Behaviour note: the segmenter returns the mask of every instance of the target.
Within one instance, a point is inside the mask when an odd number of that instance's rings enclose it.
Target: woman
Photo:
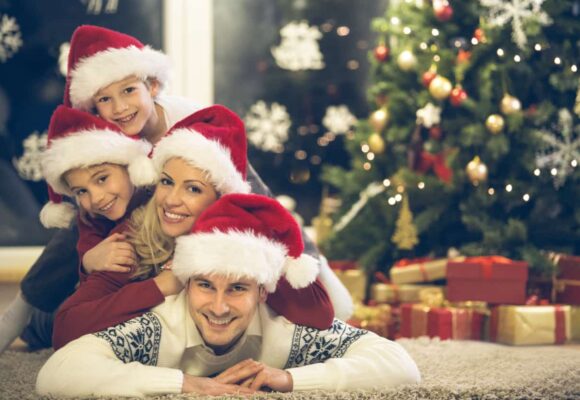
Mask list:
[[[131,240],[137,254],[139,268],[132,274],[109,272],[93,272],[73,295],[60,308],[55,319],[53,338],[53,345],[56,349],[85,334],[99,331],[128,320],[163,302],[166,296],[177,294],[183,287],[169,270],[168,263],[172,255],[175,238],[190,231],[198,215],[222,194],[231,193],[249,193],[250,189],[246,179],[246,138],[242,121],[233,113],[224,107],[212,106],[197,112],[174,126],[155,148],[152,160],[161,176],[152,198],[144,208],[135,211],[129,224]],[[328,294],[318,279],[305,288],[296,289],[287,281],[280,283],[268,302],[273,309],[293,322],[327,329],[333,320],[334,312]],[[311,312],[304,316],[304,306]],[[116,231],[121,232],[128,227],[120,227]]]

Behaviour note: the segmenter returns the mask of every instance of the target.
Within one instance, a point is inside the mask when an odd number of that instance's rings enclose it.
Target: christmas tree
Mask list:
[[[580,47],[579,0],[406,0],[391,2],[385,16],[374,20],[371,27],[378,32],[378,42],[369,54],[372,78],[368,94],[371,111],[368,119],[359,123],[353,138],[347,144],[351,159],[350,169],[327,167],[322,177],[343,201],[342,210],[336,215],[333,232],[322,248],[331,259],[355,259],[370,270],[387,271],[395,260],[403,257],[444,256],[453,247],[465,255],[499,255],[529,261],[533,273],[545,273],[550,266],[546,251],[558,251],[578,254],[580,209],[576,207],[580,194],[578,179],[580,116]],[[393,242],[399,218],[416,230],[419,240],[415,246],[403,246]],[[406,198],[413,216],[411,222],[405,206]]]

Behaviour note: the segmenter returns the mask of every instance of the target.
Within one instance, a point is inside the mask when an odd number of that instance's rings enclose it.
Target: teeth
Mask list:
[[[123,122],[128,122],[133,118],[135,114],[132,114],[126,117],[117,119],[117,121],[121,122],[125,123]]]
[[[101,211],[106,211],[110,209],[112,207],[115,200],[113,198],[113,200],[104,206],[99,209]]]
[[[224,319],[214,319],[210,317],[207,317],[210,322],[210,323],[218,325],[225,325],[231,322],[232,318]]]
[[[165,210],[164,211],[164,215],[169,218],[175,220],[182,220],[186,218],[186,216],[173,213],[169,212]]]

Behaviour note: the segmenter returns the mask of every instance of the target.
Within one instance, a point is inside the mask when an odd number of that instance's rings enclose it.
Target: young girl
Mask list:
[[[175,238],[190,231],[199,214],[215,201],[223,193],[249,193],[250,188],[245,179],[246,163],[246,141],[243,123],[235,114],[221,106],[213,106],[199,111],[178,124],[158,143],[153,154],[153,162],[161,174],[152,200],[144,208],[136,210],[130,221],[134,234],[130,242],[135,246],[139,267],[133,275],[105,272],[92,274],[60,308],[55,319],[53,342],[54,348],[59,348],[70,341],[88,333],[96,332],[138,316],[164,301],[165,296],[177,294],[183,287],[170,271],[162,271],[162,266],[168,268],[168,262],[172,256]],[[273,309],[293,322],[311,326],[328,328],[334,316],[332,305],[322,284],[318,280],[305,288],[293,286],[285,280],[270,297],[268,302]]]

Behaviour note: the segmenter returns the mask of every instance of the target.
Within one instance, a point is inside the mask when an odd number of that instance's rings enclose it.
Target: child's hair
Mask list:
[[[132,276],[132,280],[141,280],[156,276],[160,273],[162,265],[172,257],[175,245],[175,239],[163,233],[156,210],[155,198],[151,198],[147,204],[135,210],[132,214],[129,223],[130,234],[129,239],[135,250],[137,257],[137,267]]]

